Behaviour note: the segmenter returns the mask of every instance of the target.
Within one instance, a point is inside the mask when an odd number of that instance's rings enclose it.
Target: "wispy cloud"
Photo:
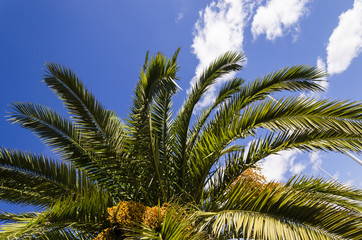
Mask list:
[[[320,154],[320,152],[313,152],[309,154],[310,160],[310,161],[314,163],[313,167],[312,165],[312,170],[313,174],[316,174],[321,170],[317,167],[319,166],[320,168],[323,162],[322,157]]]
[[[334,74],[341,73],[347,69],[351,63],[353,59],[357,57],[361,53],[362,49],[362,0],[355,0],[352,8],[343,13],[339,17],[339,21],[338,25],[334,30],[331,36],[330,36],[327,48],[327,56],[328,74]]]
[[[338,180],[340,176],[340,172],[338,171],[337,171],[333,174],[333,178]]]
[[[250,17],[255,5],[259,1],[254,1],[250,0],[246,1],[236,0],[221,0],[210,3],[204,10],[199,12],[199,18],[195,24],[193,44],[192,45],[193,52],[199,61],[199,63],[195,71],[195,76],[189,85],[193,86],[197,78],[208,65],[216,58],[227,51],[233,50],[236,51],[241,52],[243,48],[244,34],[244,29]],[[235,75],[231,75],[226,78],[218,82],[219,85],[214,86],[208,90],[208,92],[198,105],[196,110],[203,108],[211,104],[215,97],[215,91],[222,82],[233,77]]]
[[[179,12],[175,20],[176,23],[180,22],[183,18],[184,17],[184,13],[183,12]]]
[[[308,10],[307,5],[311,0],[269,0],[265,6],[260,6],[257,10],[253,20],[251,29],[254,39],[262,34],[266,34],[266,38],[269,40],[273,40],[278,37],[281,37],[293,27],[298,32],[298,23],[302,16],[307,14]]]

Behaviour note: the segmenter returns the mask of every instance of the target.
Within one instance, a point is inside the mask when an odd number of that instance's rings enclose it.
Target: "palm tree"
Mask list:
[[[362,239],[361,191],[327,180],[298,176],[291,179],[284,185],[271,183],[261,185],[258,181],[238,177],[246,170],[268,156],[284,150],[298,149],[304,151],[326,150],[338,152],[349,151],[360,153],[362,149],[362,104],[358,102],[321,100],[297,96],[281,98],[276,102],[267,97],[271,94],[282,91],[298,92],[323,90],[317,81],[326,75],[316,68],[302,65],[283,68],[250,82],[235,78],[225,83],[211,106],[195,114],[195,107],[211,86],[220,78],[232,72],[241,70],[245,55],[232,52],[225,53],[210,64],[198,78],[177,114],[172,116],[172,98],[178,91],[178,50],[170,59],[160,53],[149,59],[147,53],[134,93],[133,103],[127,119],[123,121],[114,112],[105,108],[69,69],[53,63],[48,64],[44,81],[62,101],[71,116],[70,121],[48,107],[37,104],[18,102],[13,104],[9,120],[31,131],[58,154],[59,159],[51,159],[39,154],[1,148],[0,159],[0,200],[11,203],[36,206],[41,212],[15,214],[3,212],[0,216],[6,223],[1,227],[0,239],[92,239],[109,226],[109,209],[121,202],[126,201],[151,207],[175,201],[181,209],[168,211],[158,228],[136,225],[127,233],[138,239],[203,239],[208,238],[229,239],[233,237],[260,239]],[[126,235],[121,226],[114,227],[110,230],[121,239]]]

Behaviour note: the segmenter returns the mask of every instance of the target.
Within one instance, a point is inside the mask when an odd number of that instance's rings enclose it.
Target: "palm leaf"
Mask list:
[[[177,169],[180,169],[181,173],[181,177],[178,181],[179,186],[184,187],[185,183],[186,167],[187,169],[186,158],[187,139],[189,132],[189,126],[194,108],[210,86],[215,83],[217,79],[231,72],[239,70],[243,67],[239,63],[244,60],[244,55],[231,52],[228,52],[218,58],[213,62],[210,65],[201,75],[196,82],[181,109],[176,117],[173,129],[175,133],[176,137],[176,143],[175,150],[177,165]],[[227,87],[224,88],[226,91]]]
[[[17,203],[45,206],[50,204],[54,200],[66,194],[68,194],[80,192],[92,186],[93,184],[86,176],[69,165],[50,159],[40,155],[1,148],[0,151],[0,174],[1,178],[0,195],[2,200]]]
[[[107,170],[114,166],[115,158],[110,156],[105,160],[97,155],[95,150],[91,144],[84,139],[83,139],[79,129],[71,122],[62,117],[56,112],[47,107],[38,104],[36,105],[29,103],[13,103],[13,112],[10,113],[9,120],[22,126],[30,130],[40,137],[46,143],[55,149],[55,151],[61,154],[62,158],[72,163],[76,167],[83,171],[87,172],[88,176],[110,188],[115,187],[111,182],[113,174],[106,174]]]
[[[122,131],[123,125],[114,112],[106,109],[102,106],[100,102],[96,100],[92,93],[86,88],[83,85],[79,79],[71,70],[54,63],[47,63],[47,72],[44,81],[58,96],[62,101],[75,121],[77,126],[81,127],[83,131],[83,135],[87,140],[97,150],[96,153],[100,155],[104,154],[104,151],[110,151],[118,148],[119,139],[120,135],[119,131]]]
[[[212,223],[213,232],[218,235],[228,231],[245,238],[255,238],[274,239],[276,235],[278,238],[299,239],[335,239],[339,238],[354,239],[358,239],[362,233],[362,228],[361,213],[339,205],[331,199],[317,196],[310,192],[306,191],[297,190],[292,187],[286,188],[279,184],[270,183],[265,186],[251,180],[244,180],[238,182],[224,194],[219,197],[219,208],[213,213],[211,213],[206,225]]]
[[[51,207],[44,212],[38,214],[32,218],[26,217],[17,220],[17,222],[3,225],[1,227],[0,238],[5,239],[17,238],[32,239],[56,239],[57,235],[61,239],[73,238],[76,236],[82,239],[87,236],[93,236],[99,231],[104,228],[105,220],[107,216],[107,207],[112,205],[111,200],[108,192],[103,189],[96,187],[94,187],[76,195],[65,196],[53,203]]]

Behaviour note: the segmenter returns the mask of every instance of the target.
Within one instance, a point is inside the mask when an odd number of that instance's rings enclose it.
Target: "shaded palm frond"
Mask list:
[[[352,134],[340,133],[333,130],[318,131],[318,130],[301,130],[288,133],[283,132],[279,134],[271,133],[250,142],[248,150],[243,157],[243,158],[247,164],[254,164],[258,161],[272,154],[278,154],[279,151],[295,149],[306,151],[327,151],[344,152],[345,150],[354,151],[359,153],[361,151],[362,143],[362,139],[360,134]]]
[[[211,169],[223,154],[224,149],[228,147],[233,141],[256,135],[258,129],[268,129],[273,132],[278,131],[282,132],[274,139],[272,134],[259,141],[254,142],[244,158],[248,164],[253,163],[273,153],[290,148],[310,151],[315,150],[324,150],[341,151],[348,150],[360,152],[362,144],[360,137],[362,132],[361,111],[361,103],[343,101],[339,102],[335,101],[321,100],[298,98],[287,98],[276,103],[271,100],[267,100],[255,103],[244,109],[238,117],[234,117],[232,121],[226,125],[222,125],[226,122],[221,120],[221,123],[211,122],[206,126],[195,143],[195,145],[191,152],[189,163],[192,182],[197,182],[200,186],[195,192],[199,194],[205,181],[207,175]],[[255,157],[250,155],[255,148],[258,143],[259,156]],[[273,142],[274,147],[268,143]]]
[[[172,109],[171,111],[172,103],[172,94],[165,92],[160,92],[155,98],[154,104],[152,106],[151,112],[152,116],[153,128],[155,138],[156,146],[158,145],[158,162],[160,174],[166,188],[165,190],[166,200],[170,200],[170,197],[174,195],[176,191],[172,187],[170,183],[174,177],[172,171],[172,160],[173,156],[172,152],[172,148],[174,140],[174,136],[171,132],[172,120]]]
[[[255,212],[238,210],[236,211],[225,211],[220,213],[208,214],[211,216],[212,222],[208,227],[216,238],[229,239],[263,239],[267,240],[278,239],[303,240],[303,239],[318,240],[332,240],[341,239],[338,235],[331,234],[316,227],[314,228],[307,225],[295,223],[266,214]]]
[[[268,96],[275,92],[286,90],[287,91],[319,91],[323,89],[318,83],[319,80],[327,75],[324,72],[314,67],[303,65],[296,65],[298,66],[287,67],[271,73],[250,83],[243,85],[239,93],[233,95],[233,97],[226,103],[223,106],[215,115],[213,119],[222,125],[228,125],[234,118],[238,116],[239,112],[249,105],[257,101],[263,100]]]
[[[165,239],[170,240],[205,240],[209,239],[207,232],[199,232],[197,226],[197,215],[189,212],[184,208],[180,208],[172,207],[168,209],[168,210],[160,224],[156,229],[150,227],[146,225],[142,225],[137,229],[132,229],[133,233],[130,233],[128,239],[137,239],[152,240],[150,239],[159,240]]]
[[[6,212],[2,212],[1,214],[0,212],[0,221],[7,222],[24,222],[26,218],[27,219],[32,219],[36,217],[37,215],[37,213],[35,212],[30,212],[15,214]]]

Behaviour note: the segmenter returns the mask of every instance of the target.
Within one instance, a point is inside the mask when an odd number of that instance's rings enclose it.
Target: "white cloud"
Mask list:
[[[327,56],[328,74],[334,74],[341,73],[347,69],[351,63],[354,57],[355,58],[361,53],[362,49],[362,0],[355,0],[352,8],[343,13],[339,17],[339,21],[338,25],[334,30],[332,34],[329,39],[329,42],[327,48]]]
[[[320,169],[319,170],[318,166],[321,167],[323,161],[321,157],[320,152],[312,152],[311,154],[310,152],[309,158],[310,156],[310,161],[314,163],[313,167],[312,168],[313,174],[317,174],[318,173]]]
[[[287,151],[282,151],[277,154],[271,155],[265,158],[262,163],[261,165],[262,169],[262,172],[268,181],[276,180],[277,181],[281,181],[285,180],[285,176],[284,175],[288,172],[289,168],[291,172],[298,172],[301,168],[305,169],[303,167],[299,166],[292,168],[294,167],[293,163],[297,155],[301,151],[291,150],[285,150]]]
[[[300,174],[307,166],[308,165],[301,163],[303,162],[299,162],[297,163],[292,165],[289,171],[294,175]]]
[[[321,57],[318,57],[317,60],[317,67],[325,72],[327,71],[326,66],[326,64]],[[319,83],[325,90],[326,92],[327,90],[329,85],[329,81],[328,83],[327,78],[324,78],[320,79]]]
[[[309,0],[269,0],[265,6],[260,6],[257,10],[254,16],[251,29],[254,39],[258,37],[261,34],[266,34],[266,38],[269,40],[273,40],[278,37],[282,37],[284,33],[288,31],[293,27],[298,33],[298,23],[301,17],[308,13],[308,9],[306,5],[311,1]],[[293,38],[295,39],[295,35]]]
[[[241,52],[243,48],[244,35],[244,29],[250,17],[255,5],[259,1],[245,0],[247,1],[235,0],[220,0],[217,2],[214,1],[210,4],[202,11],[198,12],[200,16],[195,25],[194,36],[192,47],[194,53],[199,61],[199,63],[195,71],[195,76],[191,81],[190,85],[192,86],[196,83],[197,76],[200,76],[203,70],[216,58],[227,51],[233,50],[236,51]],[[203,108],[211,104],[215,97],[215,91],[221,83],[233,77],[235,75],[231,75],[223,79],[222,79],[215,85],[210,88],[205,96],[197,106],[196,110]]]

